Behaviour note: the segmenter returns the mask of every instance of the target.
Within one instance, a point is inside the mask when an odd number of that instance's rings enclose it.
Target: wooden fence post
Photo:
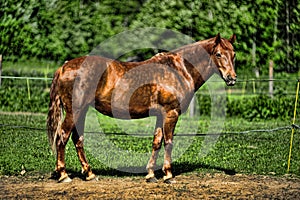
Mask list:
[[[190,103],[189,114],[190,117],[194,117],[195,113],[195,101],[196,95],[194,95]]]
[[[273,68],[274,64],[273,60],[270,60],[269,65],[269,94],[272,99],[273,97]]]
[[[1,86],[2,72],[2,56],[0,53],[0,88]]]

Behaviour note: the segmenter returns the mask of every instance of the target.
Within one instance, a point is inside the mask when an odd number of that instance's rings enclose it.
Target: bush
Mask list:
[[[294,105],[295,99],[290,96],[280,97],[276,97],[272,98],[268,96],[260,95],[262,96],[249,96],[243,97],[235,96],[227,97],[226,102],[220,98],[219,100],[220,105],[225,103],[226,107],[226,116],[231,117],[236,116],[234,117],[239,117],[250,120],[269,119],[277,118],[286,119],[293,117]],[[198,94],[197,97],[199,109],[201,115],[210,115],[211,111],[211,99],[209,95],[204,95]],[[222,108],[222,106],[215,106],[218,108]],[[216,112],[223,112],[221,109]],[[218,99],[214,101],[218,103]]]
[[[237,116],[245,118],[250,120],[261,119],[281,118],[286,119],[292,117],[294,108],[294,103],[295,99],[289,96],[285,97],[276,97],[272,98],[267,96],[256,96],[252,97],[246,97],[240,100],[236,99],[232,99],[228,101],[228,112],[227,112],[229,116]]]

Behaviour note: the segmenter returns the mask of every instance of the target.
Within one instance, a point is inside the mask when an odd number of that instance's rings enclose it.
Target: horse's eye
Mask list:
[[[216,57],[219,58],[221,58],[221,54],[220,53],[216,53]]]

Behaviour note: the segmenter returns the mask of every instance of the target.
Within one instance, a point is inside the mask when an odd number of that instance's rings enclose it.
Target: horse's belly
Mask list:
[[[133,85],[128,82],[106,91],[110,92],[100,91],[100,89],[96,97],[98,100],[98,110],[102,113],[111,117],[124,119],[141,118],[160,115],[169,110],[176,109],[181,111],[183,105],[181,105],[183,99],[187,97],[187,91],[183,91],[182,87],[177,88],[170,84],[144,84],[139,87]]]
[[[151,108],[150,106],[141,104],[137,101],[133,102],[119,101],[115,101],[111,100],[113,101],[94,101],[96,102],[94,106],[99,112],[103,114],[114,118],[123,119],[133,119],[144,118],[150,116],[150,114],[155,112],[150,112]]]

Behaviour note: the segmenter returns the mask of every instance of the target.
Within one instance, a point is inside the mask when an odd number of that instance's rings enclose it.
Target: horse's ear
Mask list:
[[[221,44],[221,38],[220,33],[218,33],[215,38],[215,46],[217,46],[220,42]]]
[[[236,35],[234,34],[230,37],[229,41],[232,45],[234,43],[236,39]]]

